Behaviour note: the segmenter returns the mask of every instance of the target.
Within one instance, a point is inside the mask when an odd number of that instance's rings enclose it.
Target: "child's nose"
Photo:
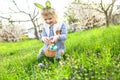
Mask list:
[[[46,20],[47,23],[50,23],[50,20]]]

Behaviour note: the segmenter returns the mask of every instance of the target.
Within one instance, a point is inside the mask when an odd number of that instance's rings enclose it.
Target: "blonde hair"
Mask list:
[[[48,16],[52,16],[53,17],[57,20],[58,19],[55,9],[51,8],[43,8],[41,11],[41,15],[44,20],[44,17]]]

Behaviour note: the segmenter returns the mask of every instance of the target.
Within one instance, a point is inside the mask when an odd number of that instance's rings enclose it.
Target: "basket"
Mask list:
[[[49,45],[45,52],[45,56],[52,58],[56,56],[56,50],[50,50],[49,47],[50,47]]]

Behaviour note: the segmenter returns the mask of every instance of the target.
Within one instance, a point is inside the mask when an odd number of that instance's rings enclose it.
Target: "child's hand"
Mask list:
[[[59,36],[57,35],[52,37],[52,42],[56,42],[59,38]]]
[[[42,41],[47,44],[51,43],[50,42],[49,38],[47,37],[42,37]]]

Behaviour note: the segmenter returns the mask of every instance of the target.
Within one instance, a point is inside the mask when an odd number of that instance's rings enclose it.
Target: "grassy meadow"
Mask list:
[[[0,80],[120,80],[120,26],[111,26],[107,28],[100,28],[94,29],[78,32],[72,33],[68,35],[68,39],[66,41],[66,52],[65,54],[66,58],[64,59],[62,58],[59,62],[54,59],[54,63],[48,58],[45,57],[45,56],[38,60],[36,58],[37,55],[39,50],[43,45],[43,43],[37,40],[27,40],[19,42],[14,43],[10,42],[10,43],[5,42],[1,42],[0,45]],[[36,66],[41,62],[45,64],[46,65],[42,67]],[[59,63],[61,62],[62,64]]]

